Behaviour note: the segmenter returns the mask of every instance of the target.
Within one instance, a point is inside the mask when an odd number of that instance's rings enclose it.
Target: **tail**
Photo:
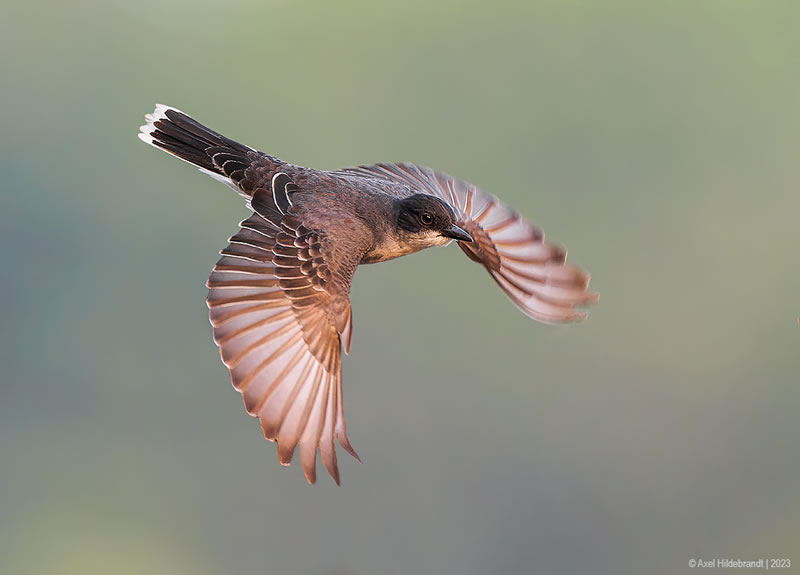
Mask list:
[[[246,170],[255,162],[262,163],[273,161],[276,165],[279,161],[242,144],[227,138],[201,124],[189,116],[177,109],[157,104],[153,113],[145,115],[147,123],[141,127],[138,136],[141,140],[197,167],[200,171],[225,184],[241,194],[248,195],[243,184]]]

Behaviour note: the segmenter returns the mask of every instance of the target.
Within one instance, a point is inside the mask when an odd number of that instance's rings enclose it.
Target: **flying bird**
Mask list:
[[[586,312],[575,308],[595,302],[598,296],[588,291],[589,275],[566,261],[566,250],[544,241],[544,232],[493,196],[448,175],[412,163],[386,163],[327,171],[296,166],[222,136],[175,108],[157,105],[138,135],[140,139],[185,161],[242,195],[254,213],[240,224],[207,280],[209,313],[215,343],[249,414],[259,418],[265,438],[277,443],[279,462],[288,466],[299,444],[302,468],[309,483],[315,483],[317,449],[323,464],[338,485],[340,480],[334,441],[360,461],[348,437],[343,410],[341,351],[349,354],[353,325],[349,291],[357,265],[381,262],[454,241],[470,259],[482,265],[513,303],[529,317],[551,324],[585,319]]]

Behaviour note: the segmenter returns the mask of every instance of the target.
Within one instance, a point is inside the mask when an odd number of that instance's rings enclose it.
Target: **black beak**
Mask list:
[[[440,231],[442,236],[455,239],[459,241],[472,242],[473,240],[472,236],[465,230],[457,225],[453,224],[450,228]]]

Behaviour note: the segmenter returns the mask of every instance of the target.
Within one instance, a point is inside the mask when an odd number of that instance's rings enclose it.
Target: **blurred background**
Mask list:
[[[669,2],[255,2],[122,1],[32,2],[6,0],[0,10],[0,315],[0,572],[12,574],[280,574],[683,573],[690,558],[790,558],[800,566],[800,351],[800,231],[800,61],[797,2],[691,1]],[[137,128],[156,102],[176,106],[228,136],[294,163],[328,169],[380,161],[415,161],[455,174],[506,200],[570,249],[570,260],[588,269],[602,298],[586,323],[567,327],[541,326],[518,313],[483,271],[453,246],[358,270],[352,292],[355,320],[353,353],[343,361],[347,422],[364,466],[340,453],[343,485],[338,489],[320,467],[320,484],[308,486],[298,465],[283,469],[255,419],[247,417],[211,339],[203,282],[247,209],[232,191],[136,139]]]

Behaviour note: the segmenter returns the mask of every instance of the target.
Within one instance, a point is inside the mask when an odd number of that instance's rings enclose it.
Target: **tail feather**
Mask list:
[[[224,183],[241,194],[243,190],[238,185],[244,177],[244,173],[253,161],[253,154],[262,155],[251,148],[225,137],[201,124],[178,109],[157,104],[153,113],[146,115],[147,124],[141,126],[138,136],[144,142],[161,149],[180,159],[192,164],[211,177]]]

